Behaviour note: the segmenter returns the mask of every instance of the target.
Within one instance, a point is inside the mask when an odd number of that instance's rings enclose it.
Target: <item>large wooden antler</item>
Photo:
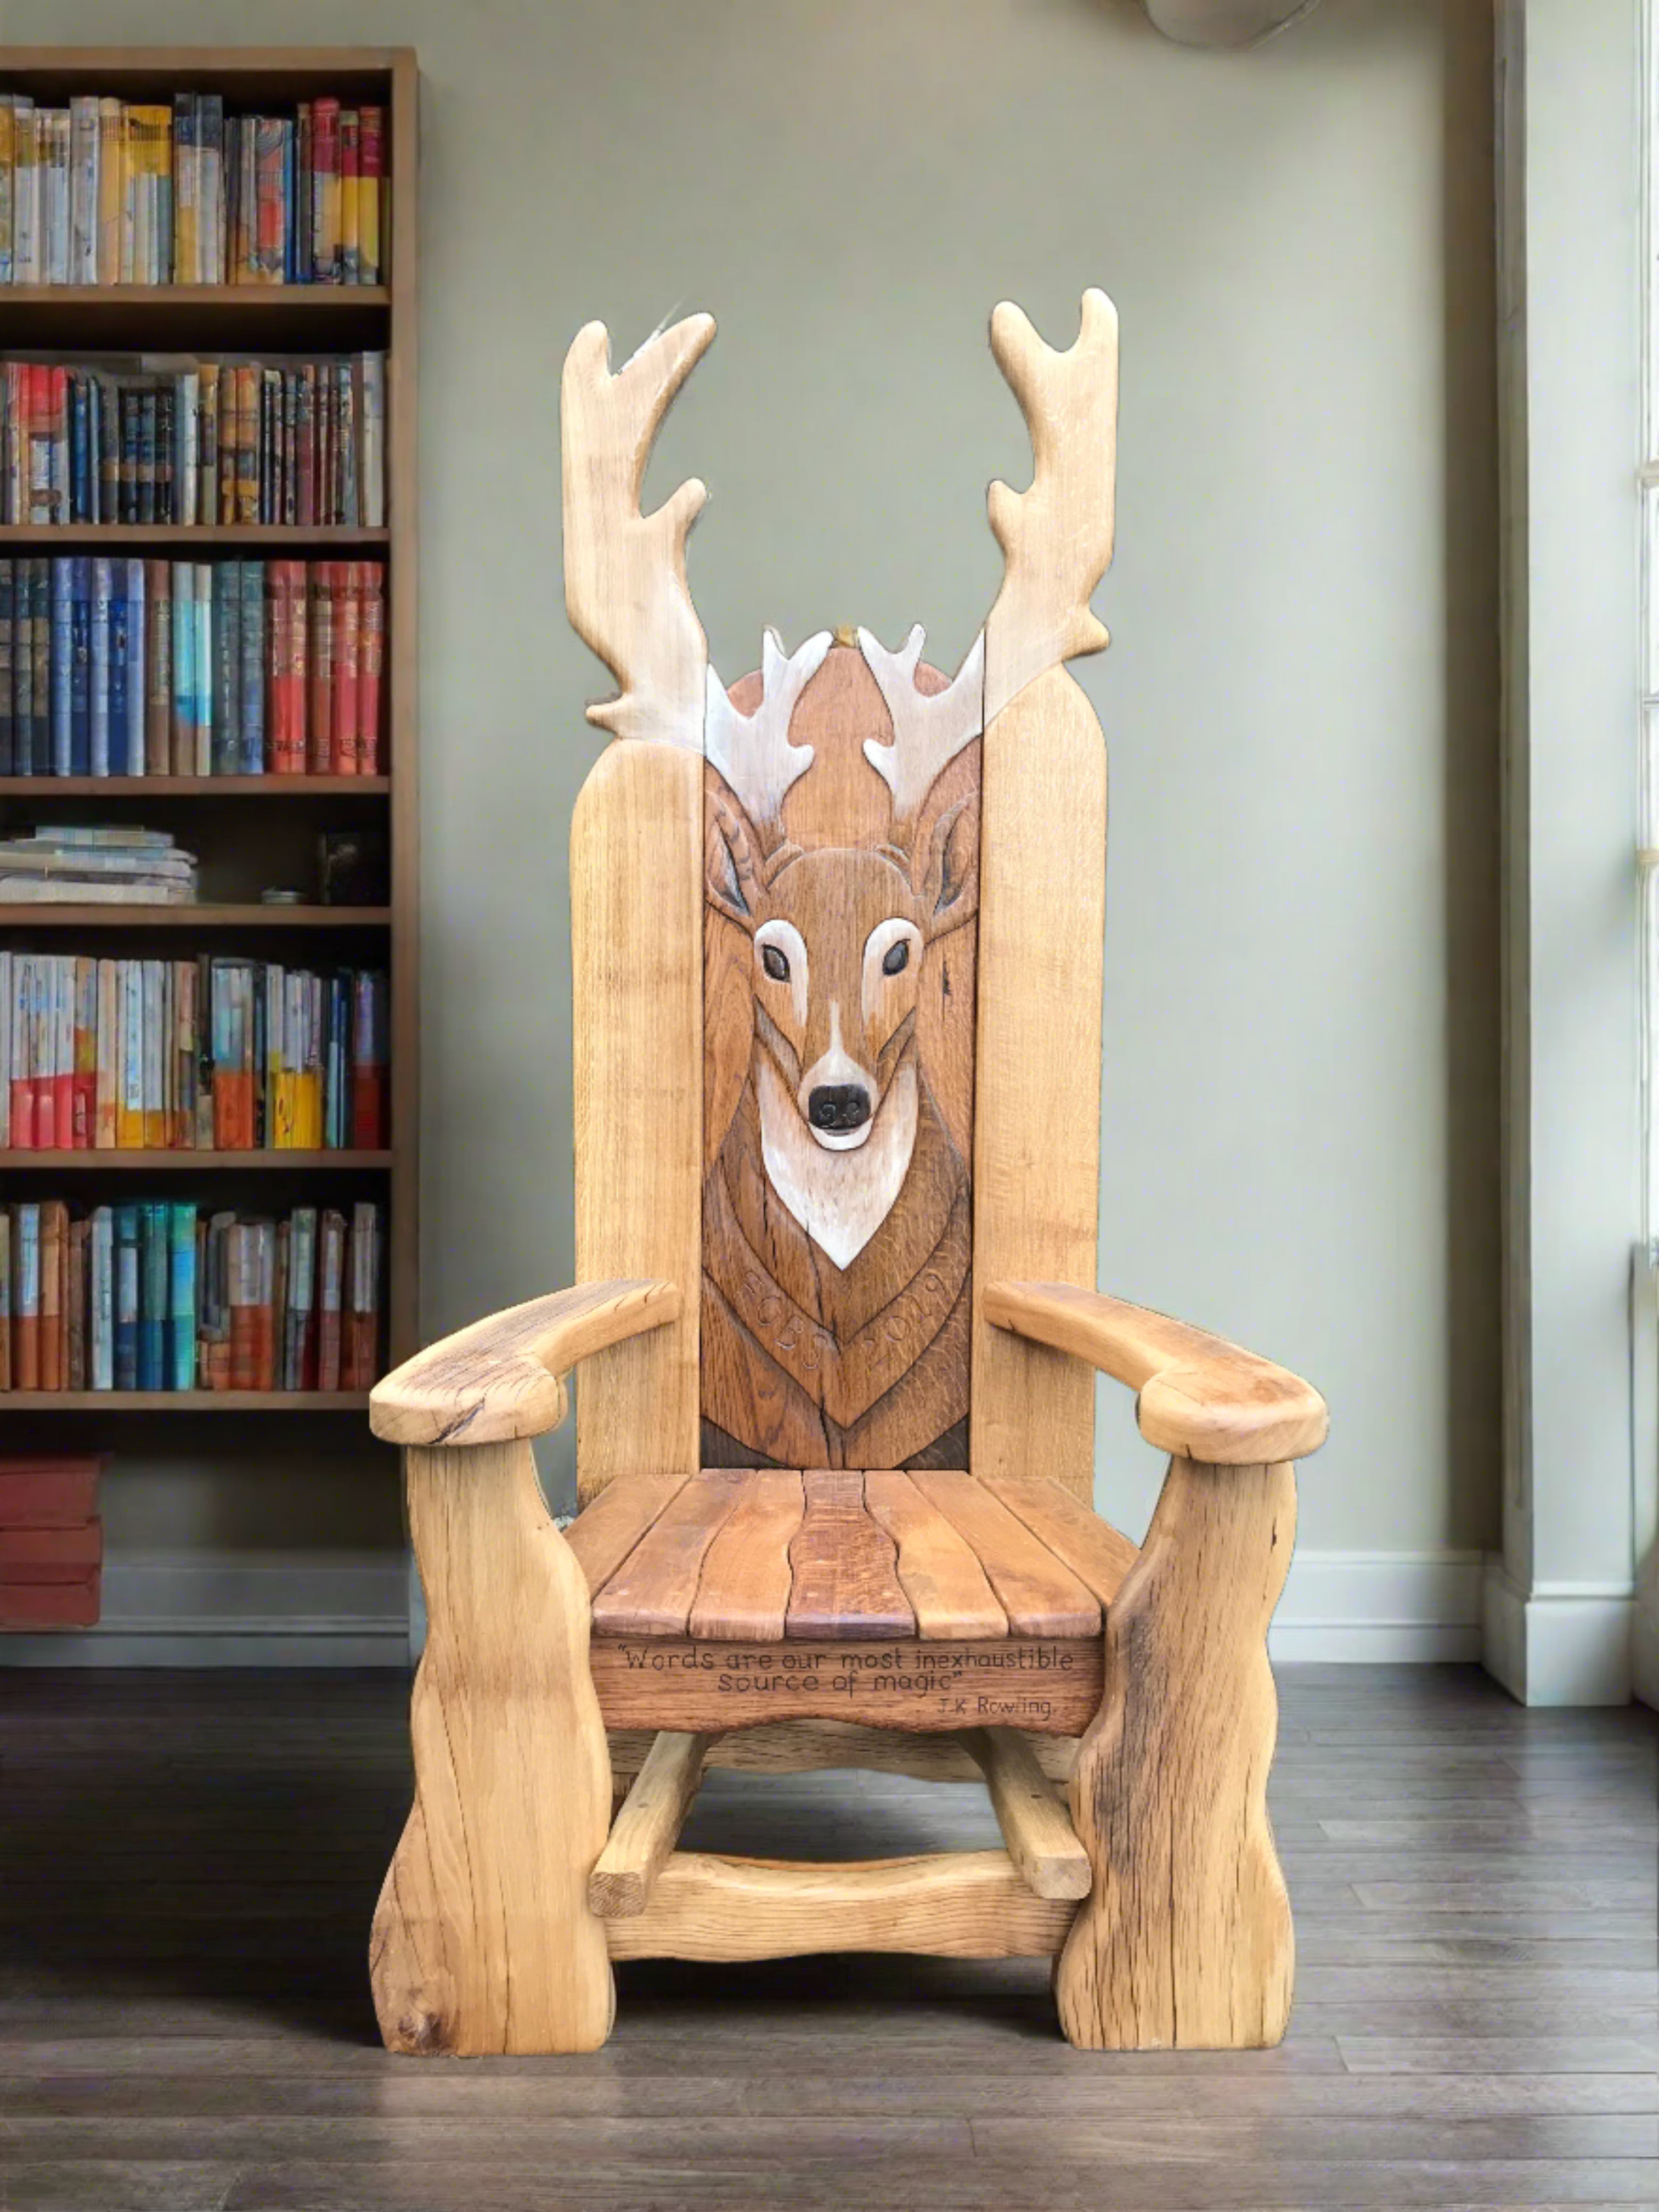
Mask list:
[[[998,480],[988,495],[989,523],[1006,557],[1004,580],[986,627],[986,720],[988,723],[1034,678],[1057,663],[1104,648],[1109,634],[1089,610],[1089,598],[1111,560],[1114,532],[1117,352],[1117,313],[1104,293],[1092,287],[1083,295],[1079,337],[1060,354],[1047,346],[1020,307],[1006,301],[996,308],[991,324],[992,350],[1028,422],[1036,466],[1030,489],[1018,494]]]
[[[576,335],[565,360],[562,392],[564,564],[567,610],[573,626],[617,678],[619,697],[588,705],[586,719],[620,737],[656,739],[702,749],[708,653],[705,635],[690,599],[684,568],[685,537],[708,495],[701,479],[689,478],[651,515],[641,513],[641,490],[653,442],[674,396],[715,334],[714,318],[697,313],[652,337],[614,374],[610,368],[610,335],[602,322],[589,323]]]

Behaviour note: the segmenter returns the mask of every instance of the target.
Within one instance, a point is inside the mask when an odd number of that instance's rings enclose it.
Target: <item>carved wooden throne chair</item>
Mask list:
[[[1267,2045],[1282,2035],[1291,1996],[1292,1924],[1264,1804],[1277,1713],[1264,1639],[1292,1547],[1295,1461],[1324,1439],[1325,1407],[1305,1382],[1228,1343],[1095,1290],[1107,774],[1100,727],[1064,662],[1108,642],[1088,604],[1112,550],[1116,315],[1091,290],[1072,349],[1051,351],[1015,306],[997,308],[990,343],[1030,425],[1034,483],[988,499],[1006,570],[988,623],[953,678],[863,631],[763,643],[761,670],[728,688],[715,676],[684,575],[684,537],[706,495],[695,480],[644,516],[640,489],[654,433],[715,326],[699,315],[662,331],[613,374],[603,325],[581,331],[563,369],[564,559],[569,617],[621,687],[588,716],[614,733],[579,797],[571,837],[578,1285],[480,1322],[408,1362],[374,1392],[374,1430],[404,1446],[409,1512],[430,1625],[411,1703],[416,1795],[374,1919],[371,1973],[385,2040],[404,2052],[580,2051],[609,2035],[614,1959],[743,1960],[832,1950],[1050,1957],[1064,2033],[1091,2048]],[[871,1766],[986,1783],[1007,1848],[848,1864],[781,1864],[678,1850],[679,1832],[709,1761],[769,1770]],[[1139,1430],[1170,1466],[1140,1548],[1091,1512],[1095,1370],[1136,1390]],[[529,1440],[560,1423],[580,1364],[579,1517],[562,1533],[543,1506]]]

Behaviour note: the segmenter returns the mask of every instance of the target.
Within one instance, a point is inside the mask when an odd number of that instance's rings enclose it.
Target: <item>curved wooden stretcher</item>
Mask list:
[[[1116,349],[1110,304],[1089,293],[1077,345],[1054,354],[1010,307],[993,319],[993,348],[1030,422],[1036,473],[1025,494],[993,486],[990,516],[1008,568],[988,626],[952,679],[864,633],[764,645],[761,672],[727,690],[713,673],[684,581],[684,537],[703,495],[695,480],[645,517],[638,490],[660,416],[714,333],[705,316],[660,333],[614,374],[599,325],[575,340],[564,379],[566,575],[572,621],[617,675],[620,696],[589,712],[617,734],[584,787],[572,837],[579,1286],[498,1314],[422,1352],[374,1390],[375,1432],[400,1443],[430,1629],[412,1700],[416,1798],[375,1915],[371,1975],[386,2041],[404,2052],[580,2051],[607,2037],[615,1958],[738,1960],[837,1948],[1052,1958],[1061,2028],[1088,2048],[1264,2045],[1283,2034],[1291,1996],[1291,1920],[1264,1805],[1277,1712],[1265,1635],[1291,1558],[1297,1461],[1323,1442],[1326,1408],[1307,1383],[1218,1338],[1095,1291],[1106,780],[1098,725],[1062,662],[1106,641],[1086,603],[1110,556]],[[784,1865],[678,1850],[679,1831],[711,1762],[766,1770],[866,1765],[986,1784],[1006,1848],[845,1865]],[[1142,1436],[1170,1457],[1162,1497],[1139,1548],[1093,1513],[1093,1370],[1133,1389]],[[543,1504],[529,1441],[562,1421],[578,1364],[580,1515],[562,1534]]]

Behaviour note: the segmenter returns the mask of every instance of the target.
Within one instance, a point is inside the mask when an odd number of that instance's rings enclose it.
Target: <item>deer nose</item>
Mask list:
[[[871,1108],[868,1092],[860,1085],[831,1085],[814,1087],[808,1097],[808,1120],[813,1127],[828,1132],[848,1132],[862,1127],[870,1117]]]

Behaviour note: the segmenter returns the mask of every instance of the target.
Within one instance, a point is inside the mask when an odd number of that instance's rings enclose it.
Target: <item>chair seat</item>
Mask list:
[[[568,1536],[589,1581],[596,1636],[756,1644],[917,1640],[921,1643],[1098,1638],[1106,1607],[1137,1556],[1136,1547],[1051,1480],[980,1480],[962,1471],[865,1472],[706,1469],[690,1478],[625,1476],[614,1480],[572,1525]]]

